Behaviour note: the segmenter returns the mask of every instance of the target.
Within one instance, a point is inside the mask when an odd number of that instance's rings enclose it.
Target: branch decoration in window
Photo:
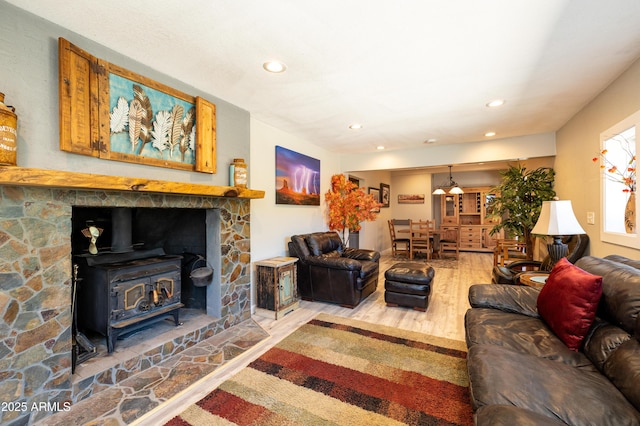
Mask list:
[[[613,182],[618,182],[625,187],[621,190],[627,193],[636,191],[636,166],[635,143],[628,139],[629,131],[634,129],[630,129],[605,141],[605,147],[600,152],[598,156],[593,158],[593,162],[600,162],[600,168],[603,169],[605,178]]]
[[[631,243],[624,237],[637,237],[637,227],[636,212],[637,208],[636,191],[637,184],[636,173],[636,129],[635,118],[620,123],[601,135],[601,149],[597,156],[593,158],[593,163],[599,163],[602,174],[601,181],[602,185],[603,241],[626,245]],[[638,244],[635,241],[632,245]]]

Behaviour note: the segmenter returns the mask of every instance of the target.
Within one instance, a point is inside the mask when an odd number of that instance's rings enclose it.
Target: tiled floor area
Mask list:
[[[240,324],[211,337],[159,364],[126,379],[109,389],[100,392],[72,406],[70,411],[57,413],[36,423],[38,426],[105,425],[112,426],[129,424],[222,366],[269,336],[254,320],[248,320]],[[131,336],[132,341],[125,343],[119,343],[121,352],[136,351],[135,336]],[[82,368],[91,369],[100,368],[95,366],[106,361],[95,359]]]

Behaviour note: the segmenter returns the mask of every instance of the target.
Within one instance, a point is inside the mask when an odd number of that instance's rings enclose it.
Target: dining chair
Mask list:
[[[410,220],[409,228],[410,244],[410,259],[413,259],[416,252],[425,252],[427,261],[431,259],[431,252],[432,248],[429,230],[429,225],[427,221],[416,221]]]
[[[390,219],[388,222],[389,229],[391,241],[392,252],[392,256],[396,257],[399,255],[403,255],[409,258],[410,241],[409,234],[405,237],[399,237],[396,233],[396,226],[408,226],[410,221],[407,218],[406,220]]]
[[[457,261],[459,259],[460,233],[458,228],[449,227],[442,230],[439,241],[439,246],[438,251],[440,258],[443,258],[445,252],[453,252]]]
[[[435,220],[427,220],[423,222],[426,222],[427,227],[429,230],[429,232],[431,232],[435,230]]]
[[[494,266],[505,266],[517,260],[526,259],[526,243],[517,239],[500,239],[496,241],[496,245],[494,249]]]
[[[437,239],[435,234],[436,228],[436,224],[435,220],[426,220],[426,226],[429,232],[430,248],[432,254],[436,254],[437,244]]]

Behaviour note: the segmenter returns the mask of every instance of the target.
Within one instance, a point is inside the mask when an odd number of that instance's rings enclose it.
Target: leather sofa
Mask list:
[[[380,253],[372,250],[348,248],[344,248],[339,235],[335,232],[319,232],[292,236],[289,245],[289,256],[300,258],[297,264],[297,275],[298,287],[301,298],[305,300],[335,303],[352,308],[356,306],[365,298],[376,290],[378,281]]]
[[[548,254],[542,261],[528,260],[517,260],[505,266],[497,265],[493,267],[492,276],[492,283],[505,284],[520,284],[519,280],[519,276],[522,272],[529,271],[541,271],[546,272],[550,271],[551,259]],[[562,242],[568,245],[568,251],[567,258],[571,263],[575,263],[579,259],[584,256],[589,245],[589,238],[587,234],[578,234],[564,237]]]
[[[467,361],[470,384],[470,394],[477,425],[555,425],[559,424],[582,425],[639,425],[640,419],[640,270],[610,259],[587,256],[577,261],[575,266],[589,273],[602,277],[601,294],[593,321],[577,351],[571,350],[554,332],[541,315],[539,297],[542,291],[531,287],[495,284],[476,284],[469,289],[469,301],[471,305],[465,316],[465,328],[468,351]],[[610,256],[614,260],[625,261],[621,256]]]

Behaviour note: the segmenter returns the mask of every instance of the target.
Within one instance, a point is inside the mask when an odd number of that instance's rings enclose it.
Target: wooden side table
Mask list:
[[[518,275],[519,280],[521,284],[537,288],[541,288],[544,286],[549,275],[548,273],[526,272]]]
[[[298,308],[300,299],[298,294],[297,279],[297,272],[296,263],[299,258],[291,257],[274,257],[276,258],[266,259],[255,263],[257,272],[257,306],[260,314],[266,314],[276,320],[297,308]]]

